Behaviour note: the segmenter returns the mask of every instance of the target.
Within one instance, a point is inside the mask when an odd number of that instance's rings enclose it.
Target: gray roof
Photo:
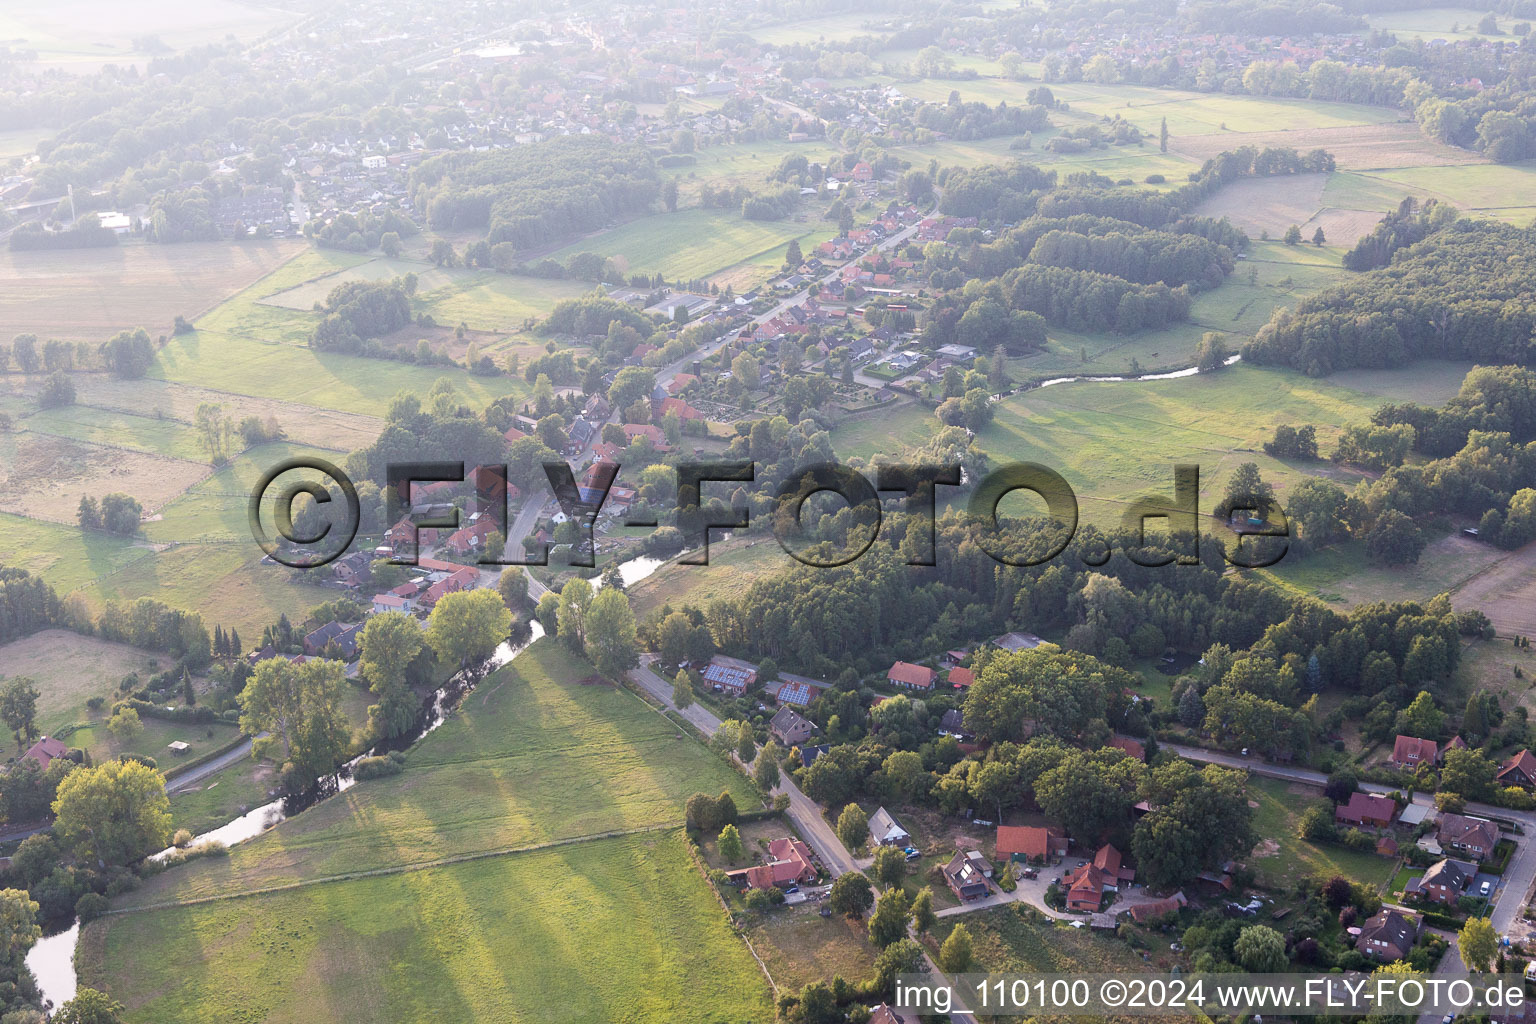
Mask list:
[[[870,833],[877,841],[882,841],[890,837],[894,834],[906,837],[910,833],[897,823],[893,816],[882,806],[871,816],[868,822]]]

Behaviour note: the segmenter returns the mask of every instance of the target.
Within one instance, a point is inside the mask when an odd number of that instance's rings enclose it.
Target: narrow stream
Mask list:
[[[343,766],[336,775],[320,779],[308,791],[274,800],[194,838],[192,846],[211,840],[231,846],[257,837],[285,819],[355,785],[350,768],[362,757],[408,748],[446,722],[448,715],[485,677],[511,661],[546,632],[535,618],[530,623],[527,635],[503,643],[483,666],[458,672],[448,683],[425,699],[416,727],[408,733],[380,744]],[[77,978],[73,960],[81,927],[77,920],[67,929],[41,938],[28,953],[25,961],[36,979],[44,997],[56,1008],[76,996]],[[627,587],[653,574],[665,562],[643,555],[620,564],[620,573]],[[151,855],[158,859],[171,854],[173,847]],[[593,586],[601,586],[600,579],[593,579]]]
[[[1141,382],[1176,379],[1193,376],[1202,372],[1196,365],[1177,370],[1131,377],[1121,376],[1070,376],[1050,379],[1042,381],[1029,390],[1076,382]],[[1233,354],[1224,361],[1223,366],[1230,366],[1242,360],[1240,354]]]

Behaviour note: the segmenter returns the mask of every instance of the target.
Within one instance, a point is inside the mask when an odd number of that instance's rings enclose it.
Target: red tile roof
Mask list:
[[[896,661],[888,672],[888,681],[914,687],[931,688],[934,684],[936,677],[935,671],[931,668],[902,661]]]
[[[1432,740],[1402,735],[1398,735],[1395,740],[1392,761],[1399,764],[1412,765],[1423,763],[1434,764],[1438,754],[1438,744]]]
[[[1030,826],[997,826],[996,853],[998,857],[1016,854],[1031,858],[1045,859],[1061,847],[1064,836],[1054,829]]]

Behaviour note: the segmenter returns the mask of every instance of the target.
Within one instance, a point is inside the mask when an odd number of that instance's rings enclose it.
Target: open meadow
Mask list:
[[[88,927],[81,944],[82,983],[102,985],[124,1003],[133,1024],[197,1024],[213,1020],[298,1024],[319,1019],[404,1024],[451,1021],[627,1022],[631,1024],[758,1024],[772,1015],[768,984],[688,858],[680,830],[577,844],[424,870],[322,885],[267,896],[107,917]]]
[[[153,879],[120,902],[126,907],[239,892],[353,872],[418,865],[450,857],[508,850],[609,832],[681,824],[683,803],[693,792],[730,790],[743,810],[758,804],[745,779],[630,692],[607,685],[586,685],[592,667],[546,639],[481,683],[455,716],[412,749],[404,774],[359,785],[217,859],[199,861]]]
[[[128,244],[117,247],[60,251],[16,251],[0,247],[0,320],[7,334],[30,332],[42,337],[100,343],[120,330],[144,326],[152,336],[169,333],[176,314],[192,319],[224,298],[242,290],[305,248],[301,241],[273,240],[244,243],[189,243],[174,245]]]
[[[1288,890],[1303,878],[1343,876],[1354,882],[1381,887],[1388,882],[1397,860],[1367,851],[1357,851],[1334,845],[1314,844],[1297,837],[1297,824],[1301,815],[1311,803],[1324,799],[1321,790],[1276,779],[1249,777],[1248,788],[1250,804],[1256,804],[1252,824],[1263,839],[1247,862],[1255,872],[1260,885],[1275,890]]]

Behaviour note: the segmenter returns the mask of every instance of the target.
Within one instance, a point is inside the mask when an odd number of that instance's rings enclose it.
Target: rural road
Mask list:
[[[780,785],[774,789],[773,794],[787,794],[790,801],[788,816],[834,878],[856,869],[856,862],[822,814],[819,806],[802,792],[786,774],[781,774]],[[629,678],[669,709],[680,714],[708,736],[721,726],[721,720],[707,709],[696,703],[679,710],[672,700],[672,686],[650,668],[651,658],[643,655],[642,665],[629,673]],[[953,1024],[976,1024],[957,988],[954,993],[956,1010],[949,1016]],[[937,979],[945,977],[924,947],[926,970]]]
[[[214,759],[166,781],[165,786],[167,793],[173,794],[185,789],[207,777],[249,756],[252,748],[252,739],[248,737],[233,749]],[[258,738],[268,735],[264,731]]]
[[[1501,936],[1507,934],[1526,902],[1536,878],[1536,813],[1516,811],[1470,801],[1466,806],[1467,813],[1518,822],[1526,832],[1516,840],[1516,848],[1504,872],[1490,921],[1496,933]],[[1327,775],[1307,769],[1280,766],[1221,752],[1164,743],[1162,748],[1171,750],[1185,759],[1245,770],[1252,774],[1321,787],[1326,783]],[[1433,973],[1436,977],[1455,977],[1467,972],[1453,941],[1452,946]],[[1367,792],[1389,793],[1394,791],[1392,787],[1362,782],[1359,789]],[[1416,792],[1412,800],[1416,804],[1433,807],[1433,795]],[[1440,1015],[1431,1013],[1420,1017],[1420,1024],[1437,1024]]]

